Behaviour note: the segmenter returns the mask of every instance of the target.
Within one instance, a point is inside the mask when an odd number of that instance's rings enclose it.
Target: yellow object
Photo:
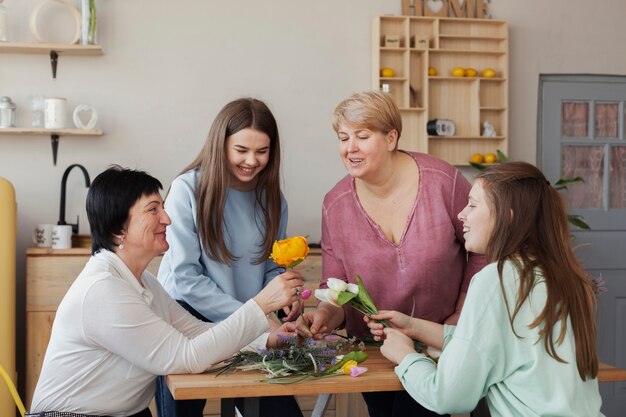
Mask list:
[[[4,380],[8,388],[13,399],[15,404],[20,412],[20,414],[24,417],[25,413],[25,408],[21,400],[13,382],[9,376],[4,368],[0,364],[0,375]],[[8,402],[8,404],[12,409],[12,403]]]
[[[493,153],[486,153],[484,156],[484,162],[488,164],[496,163],[497,161],[497,156]]]
[[[358,365],[357,361],[353,360],[349,360],[344,363],[345,364],[341,367],[340,371],[344,373],[344,374],[350,374],[351,367],[352,368]]]
[[[487,78],[494,78],[496,74],[494,70],[490,68],[485,68],[482,73],[482,77]]]
[[[479,153],[474,153],[471,157],[471,162],[478,163],[482,163],[484,159],[483,155]]]
[[[276,264],[284,267],[291,268],[302,262],[308,254],[309,250],[308,244],[305,238],[301,236],[294,236],[296,237],[288,238],[283,240],[277,241],[273,244],[272,252],[269,258],[273,259]]]
[[[476,69],[472,68],[466,68],[465,71],[465,77],[476,77],[478,73]]]
[[[3,377],[10,379],[16,377],[15,364],[15,306],[16,288],[15,284],[16,246],[16,217],[17,209],[14,188],[8,180],[0,177],[0,235],[0,363],[3,367]],[[7,390],[0,389],[0,416],[7,416],[14,415],[14,401]]]
[[[451,74],[452,76],[459,77],[464,77],[465,75],[465,69],[460,67],[456,67],[452,69]]]
[[[395,75],[395,71],[391,68],[382,68],[380,71],[380,72],[381,77],[394,77]]]
[[[428,75],[431,76],[436,76],[437,74],[437,72],[436,68],[431,66],[431,67],[428,68]]]

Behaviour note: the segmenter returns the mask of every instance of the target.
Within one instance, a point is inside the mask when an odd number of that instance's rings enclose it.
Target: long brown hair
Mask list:
[[[577,368],[581,379],[594,378],[598,375],[598,363],[596,350],[595,297],[592,283],[576,259],[570,246],[567,215],[560,195],[551,185],[539,169],[530,164],[522,162],[510,162],[491,166],[476,177],[482,182],[487,201],[494,214],[494,225],[485,254],[488,262],[497,262],[501,287],[504,295],[502,276],[504,262],[512,261],[519,273],[521,283],[512,315],[505,297],[511,325],[536,282],[535,269],[540,268],[547,290],[547,301],[542,311],[528,327],[533,328],[543,325],[539,333],[548,354],[559,362],[566,362],[556,353],[556,348],[564,339],[569,315],[575,340]],[[555,341],[553,330],[559,324],[560,330]]]
[[[225,201],[229,175],[226,151],[226,141],[228,137],[248,127],[264,133],[270,138],[270,148],[268,165],[258,174],[255,190],[256,203],[262,210],[264,220],[263,243],[254,262],[259,264],[268,259],[274,241],[278,238],[281,210],[280,169],[280,141],[276,120],[266,104],[259,100],[251,98],[242,98],[231,102],[224,106],[214,120],[203,148],[193,162],[183,169],[182,173],[196,168],[200,168],[200,176],[196,192],[196,200],[197,210],[196,217],[199,236],[207,255],[213,260],[229,265],[237,258],[225,244],[223,225]]]

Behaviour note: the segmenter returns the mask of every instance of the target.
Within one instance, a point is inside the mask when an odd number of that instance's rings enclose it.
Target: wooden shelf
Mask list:
[[[508,52],[504,51],[490,50],[473,50],[451,49],[429,49],[429,53],[439,54],[437,53],[456,54],[466,54],[487,55],[504,55]]]
[[[72,44],[74,45],[51,43],[30,43],[8,42],[0,42],[0,53],[25,54],[48,54],[52,51],[54,51],[60,55],[70,55],[93,56],[102,55],[102,49],[100,45],[82,45]]]
[[[456,165],[467,166],[472,154],[494,152],[498,149],[507,154],[508,147],[508,22],[502,20],[405,16],[382,16],[374,19],[372,29],[372,89],[381,89],[384,82],[400,109],[403,126],[401,147],[406,150],[416,151],[431,154]],[[427,122],[434,119],[449,119],[455,123],[457,137],[429,137],[426,130]],[[478,72],[476,77],[451,77],[452,70],[457,67],[472,68]],[[487,121],[492,124],[498,137],[482,137],[483,125]],[[391,48],[383,46],[386,36],[398,37],[400,47]],[[393,78],[380,78],[380,68],[394,69],[397,82],[392,82]],[[488,68],[493,69],[497,75],[493,78],[482,78],[482,71]],[[440,76],[428,76],[429,67],[435,68]],[[415,48],[416,45],[427,45],[428,49]]]
[[[0,134],[9,135],[38,135],[49,136],[53,135],[62,136],[102,136],[103,133],[101,129],[86,130],[82,129],[71,129],[73,128],[62,129],[29,128],[0,128]]]
[[[503,136],[496,136],[492,137],[484,136],[428,136],[428,139],[443,140],[503,140],[506,138]]]
[[[495,36],[475,35],[460,35],[444,34],[440,34],[439,37],[441,39],[461,39],[478,40],[482,40],[503,41],[507,39],[504,37]]]

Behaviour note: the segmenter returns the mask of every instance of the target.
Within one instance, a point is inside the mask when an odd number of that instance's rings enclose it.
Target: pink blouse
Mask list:
[[[323,278],[320,286],[324,288],[328,277],[338,278],[355,283],[359,274],[379,310],[396,310],[412,316],[442,323],[454,313],[457,300],[461,292],[466,292],[472,276],[486,265],[483,256],[468,256],[464,248],[462,225],[457,216],[467,203],[470,184],[457,169],[445,162],[429,155],[417,153],[409,153],[415,160],[420,172],[420,183],[416,201],[409,215],[403,237],[398,244],[390,242],[376,223],[368,216],[358,200],[353,178],[347,175],[326,195],[323,203],[322,228]],[[352,335],[359,336],[369,333],[361,314],[350,308],[346,308],[346,328]],[[417,178],[406,178],[408,182]]]

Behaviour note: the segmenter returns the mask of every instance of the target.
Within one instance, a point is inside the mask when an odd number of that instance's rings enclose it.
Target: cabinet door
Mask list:
[[[33,394],[39,377],[45,354],[51,335],[52,326],[55,316],[55,312],[28,312],[26,319],[26,378],[25,385],[26,393],[25,404],[26,410],[30,409]]]

